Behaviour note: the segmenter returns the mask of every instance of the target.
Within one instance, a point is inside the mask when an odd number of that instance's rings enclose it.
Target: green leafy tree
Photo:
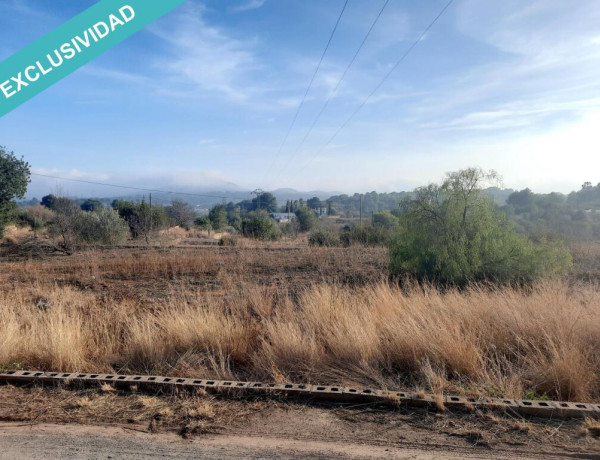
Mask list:
[[[0,147],[0,237],[2,236],[6,224],[13,218],[16,207],[14,200],[19,199],[24,197],[27,190],[27,186],[30,180],[30,165],[25,161],[16,157],[13,152],[8,152],[5,147]]]
[[[99,200],[89,198],[91,199],[86,199],[81,205],[81,209],[84,211],[95,211],[100,209],[104,207],[104,205]]]
[[[41,205],[49,209],[53,209],[57,197],[52,194],[48,194],[50,195],[43,196],[41,201]]]
[[[307,232],[313,229],[317,222],[317,218],[314,212],[306,206],[302,206],[296,210],[295,215],[299,225],[299,230],[302,232]]]
[[[209,232],[213,229],[213,225],[209,217],[207,216],[202,216],[195,219],[194,224],[201,229]]]
[[[123,200],[113,200],[112,207],[118,212],[119,216],[125,220],[129,226],[131,234],[133,238],[140,238],[149,239],[151,231],[159,230],[168,227],[170,222],[170,218],[167,214],[164,207],[160,206],[154,206],[150,208],[149,204],[143,201],[139,203]]]
[[[228,217],[227,209],[226,205],[222,204],[217,204],[210,210],[208,216],[212,224],[212,228],[218,231],[224,228],[229,224]]]
[[[307,206],[311,209],[318,210],[324,206],[321,200],[317,197],[314,197],[307,200]]]
[[[448,174],[442,185],[433,184],[415,190],[413,197],[401,203],[402,211],[399,230],[390,247],[391,273],[395,275],[411,275],[421,280],[430,280],[453,285],[464,285],[472,281],[489,281],[501,283],[520,282],[529,282],[541,277],[565,272],[571,264],[571,255],[560,243],[551,244],[545,241],[535,244],[525,236],[517,233],[505,215],[482,190],[482,184],[498,179],[494,172],[486,173],[476,167]]]

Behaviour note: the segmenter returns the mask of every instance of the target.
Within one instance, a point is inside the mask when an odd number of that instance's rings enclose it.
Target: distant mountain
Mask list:
[[[206,177],[198,177],[198,185],[186,185],[186,181],[179,181],[175,178],[167,178],[163,177],[151,182],[139,182],[139,188],[144,189],[161,190],[152,192],[152,203],[163,205],[169,204],[174,200],[180,200],[201,208],[209,208],[219,203],[238,202],[253,198],[252,190],[245,189],[234,183]],[[28,199],[35,197],[39,199],[50,193],[62,193],[75,200],[91,198],[95,198],[105,203],[109,204],[116,199],[139,201],[144,200],[148,201],[151,192],[142,190],[138,191],[115,188],[108,188],[99,184],[64,182],[60,183],[60,189],[56,187],[56,181],[34,178],[28,192]],[[286,201],[302,199],[307,200],[316,196],[323,201],[332,198],[339,206],[343,202],[349,202],[341,208],[354,207],[354,201],[358,202],[358,194],[347,194],[337,191],[325,191],[321,190],[301,191],[291,188],[280,188],[273,190],[264,190],[273,194],[276,198],[279,206],[285,205]],[[366,203],[372,198],[374,210],[383,209],[396,209],[400,197],[404,192],[374,194],[372,193],[363,194]],[[485,190],[501,207],[513,190],[492,187]],[[137,183],[128,182],[134,187],[138,187]]]
[[[308,191],[304,192],[289,188],[281,188],[269,192],[276,197],[279,204],[284,204],[288,200],[296,200],[301,198],[305,200],[310,198],[317,197],[322,200],[325,200],[332,196],[342,194],[338,191]]]

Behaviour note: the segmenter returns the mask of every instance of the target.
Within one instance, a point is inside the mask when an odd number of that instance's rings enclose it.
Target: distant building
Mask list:
[[[272,213],[271,215],[273,219],[277,221],[278,222],[289,222],[296,216],[292,213],[288,214],[289,213]]]

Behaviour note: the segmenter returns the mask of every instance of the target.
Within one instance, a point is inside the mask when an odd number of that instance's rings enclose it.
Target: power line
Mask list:
[[[157,193],[192,196],[225,199],[225,200],[229,197],[222,196],[203,194],[191,193],[168,191],[135,187],[122,185],[104,183],[84,180],[60,177],[56,176],[42,174],[36,173],[31,173],[31,175],[36,176],[60,180],[97,185],[118,188]]]
[[[326,100],[324,104],[298,146],[293,153],[288,162],[280,171],[279,175],[283,173],[289,166],[313,130],[323,113],[324,113],[330,102],[337,93],[340,86],[368,39],[382,15],[390,0],[385,0],[384,4],[375,18],[362,41],[336,85],[334,89]]]
[[[370,100],[373,96],[383,85],[400,65],[408,56],[440,18],[455,0],[449,0],[447,3],[437,15],[422,32],[412,44],[404,53],[390,70],[369,94],[366,98],[351,114],[335,132],[323,146],[318,150],[316,154],[305,163],[302,168],[298,168],[297,172],[305,168],[327,148],[344,128],[345,128],[356,115]]]
[[[297,109],[291,123],[281,144],[271,164],[267,170],[263,178],[263,182],[264,182],[281,153],[286,142],[296,122],[308,94],[319,71],[325,56],[329,48],[345,10],[348,4],[349,0],[346,0],[339,15],[317,66],[301,101],[297,108]]]

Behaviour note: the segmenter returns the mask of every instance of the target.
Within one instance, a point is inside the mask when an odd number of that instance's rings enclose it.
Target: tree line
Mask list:
[[[38,205],[17,209],[15,200],[24,196],[29,182],[29,164],[4,148],[0,148],[0,233],[9,221],[31,226],[34,233],[45,226],[52,237],[60,241],[66,252],[78,244],[119,244],[128,238],[149,239],[151,232],[176,225],[185,228],[198,227],[210,231],[225,231],[263,240],[275,240],[286,234],[309,232],[309,244],[322,246],[385,245],[389,247],[391,275],[400,278],[406,276],[423,281],[459,286],[472,282],[485,281],[500,283],[531,282],[541,277],[564,274],[571,264],[571,255],[562,242],[564,234],[579,238],[599,238],[600,185],[585,183],[579,191],[568,194],[536,194],[527,189],[511,193],[501,207],[486,190],[498,179],[496,174],[475,168],[449,173],[440,184],[431,184],[394,197],[400,199],[391,210],[374,209],[390,205],[373,192],[362,197],[363,212],[373,209],[369,220],[348,223],[340,229],[331,225],[332,219],[318,219],[324,206],[330,215],[336,212],[333,199],[323,203],[318,198],[288,202],[280,208],[273,194],[263,192],[252,199],[215,205],[206,217],[199,217],[187,203],[177,200],[166,206],[152,206],[143,200],[139,202],[115,200],[108,206],[94,199],[76,202],[65,197],[46,195]],[[278,223],[271,216],[283,208],[295,217],[291,222]]]

